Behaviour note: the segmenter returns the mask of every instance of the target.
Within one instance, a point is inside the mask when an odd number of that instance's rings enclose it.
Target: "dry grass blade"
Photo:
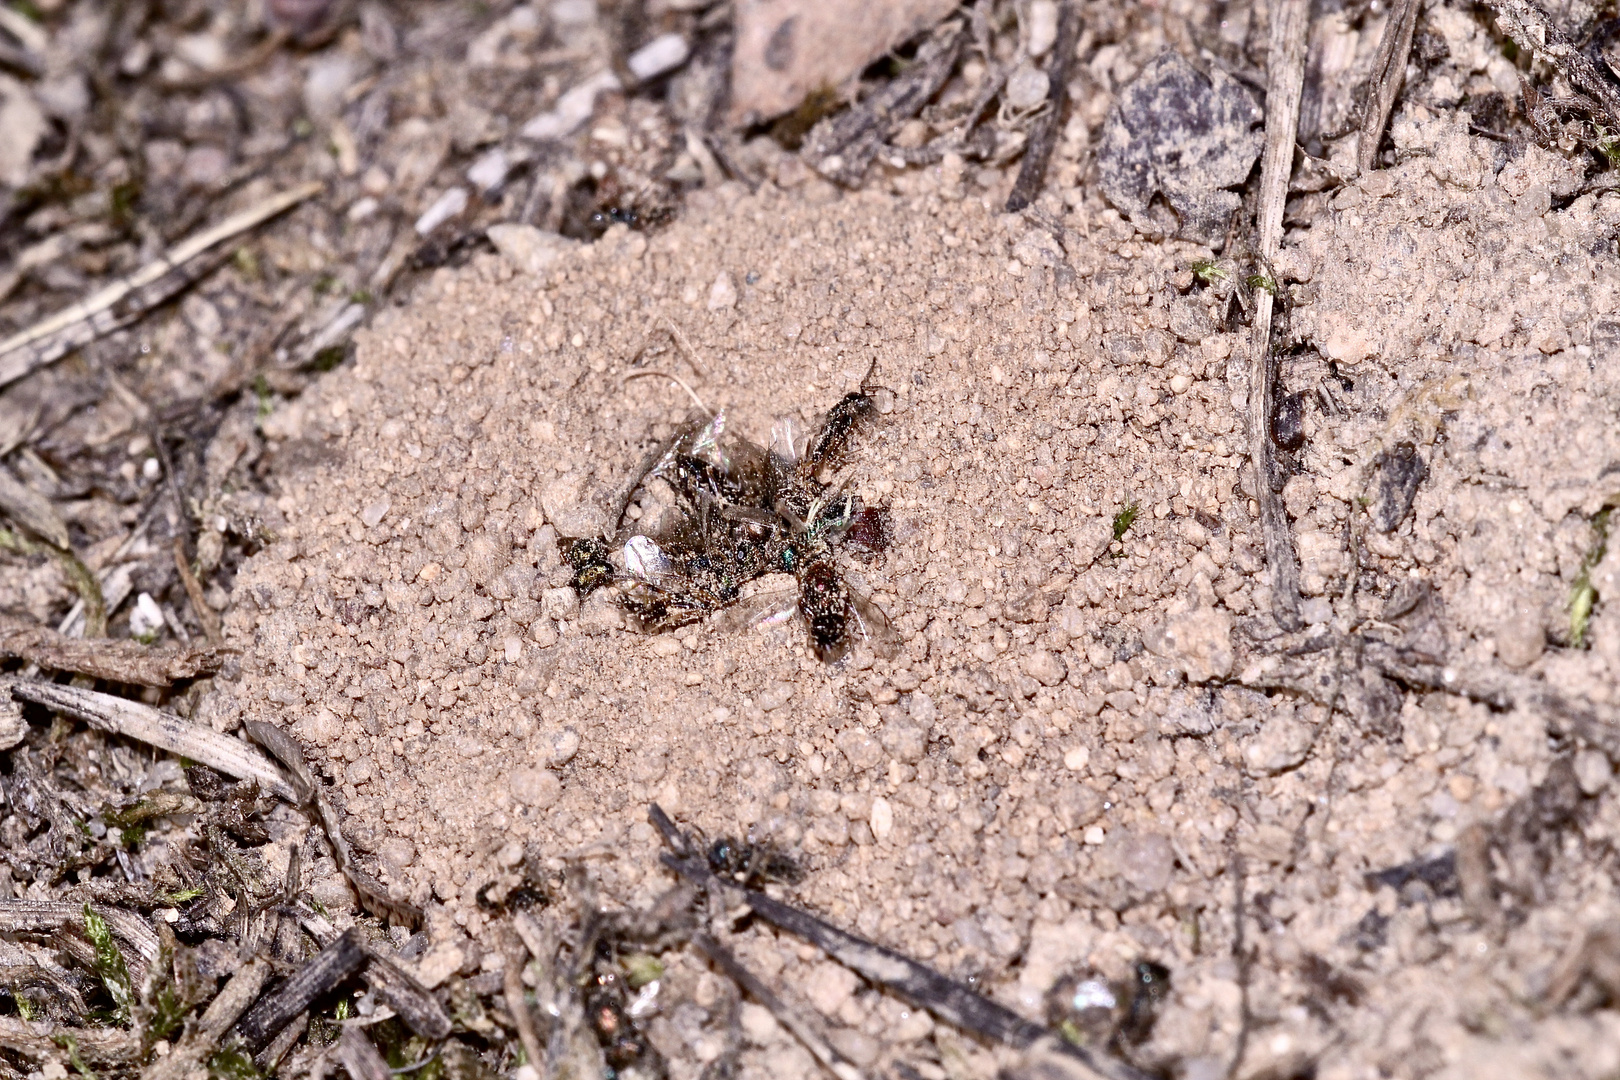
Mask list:
[[[1601,73],[1592,60],[1554,25],[1549,16],[1530,0],[1487,0],[1488,6],[1497,12],[1499,28],[1521,49],[1532,52],[1562,72],[1576,90],[1596,100],[1616,129],[1620,127],[1620,90]]]
[[[386,1061],[358,1027],[350,1025],[345,1028],[339,1041],[337,1051],[339,1059],[353,1080],[393,1080]]]
[[[1051,1046],[1091,1074],[1109,1080],[1147,1080],[1149,1075],[1124,1062],[1057,1038],[1054,1033],[975,992],[971,988],[894,951],[841,930],[811,914],[750,889],[736,887],[716,876],[686,836],[655,803],[649,809],[649,820],[670,850],[661,860],[680,875],[706,887],[724,889],[727,896],[740,898],[760,919],[802,938],[860,975],[963,1030],[1023,1051],[1038,1046]]]
[[[523,941],[512,927],[506,926],[500,932],[500,943],[505,963],[503,969],[503,991],[506,1007],[516,1025],[521,1045],[529,1062],[537,1063],[545,1060],[544,1048],[535,1025],[534,1013],[526,1000],[523,979],[523,971],[528,959],[527,950]]]
[[[824,1039],[803,1013],[790,1007],[751,972],[725,947],[707,935],[697,934],[692,937],[692,945],[718,966],[724,973],[769,1010],[812,1054],[829,1072],[843,1080],[859,1080],[863,1075],[857,1067],[842,1056]]]
[[[1271,348],[1271,336],[1275,284],[1257,290],[1249,370],[1248,437],[1251,464],[1255,471],[1255,490],[1271,579],[1273,615],[1286,630],[1299,626],[1299,569],[1286,514],[1275,479],[1277,464],[1270,429],[1275,403],[1275,366]],[[1268,66],[1266,140],[1262,158],[1258,239],[1261,267],[1268,267],[1280,244],[1283,214],[1296,143],[1308,31],[1310,0],[1284,0],[1274,9]]]
[[[325,947],[274,991],[257,1002],[238,1025],[237,1032],[251,1052],[256,1053],[268,1044],[284,1027],[309,1008],[314,1001],[332,990],[356,972],[367,958],[357,929],[351,928]]]
[[[1379,143],[1404,81],[1405,71],[1412,46],[1417,15],[1420,5],[1419,0],[1398,0],[1390,12],[1379,45],[1367,101],[1364,109],[1358,149],[1358,168],[1363,174],[1375,169]]]
[[[850,109],[819,122],[810,132],[800,155],[825,177],[847,186],[858,185],[868,165],[900,124],[916,114],[938,92],[952,72],[959,52],[969,36],[965,23],[943,23],[919,49],[914,63],[902,74]]]
[[[247,721],[243,727],[248,736],[280,760],[291,776],[294,803],[314,810],[331,845],[338,865],[360,896],[364,906],[374,914],[412,927],[420,925],[422,914],[416,906],[392,899],[384,887],[355,862],[350,846],[343,834],[336,809],[323,793],[304,759],[303,752],[291,738],[278,728],[258,721]]]
[[[0,934],[33,933],[49,933],[67,929],[82,933],[84,929],[84,905],[70,901],[7,899],[0,901]],[[130,946],[134,953],[132,967],[136,968],[136,978],[142,977],[146,967],[157,961],[160,951],[160,944],[157,936],[147,924],[137,916],[121,910],[92,905],[91,910],[104,921],[115,936]]]
[[[1013,213],[1024,210],[1038,194],[1048,161],[1056,144],[1068,95],[1068,76],[1079,36],[1080,20],[1075,0],[1065,0],[1060,5],[1057,33],[1049,66],[1048,111],[1038,119],[1032,129],[1017,179],[1005,205],[1006,212]]]
[[[430,1040],[442,1040],[450,1034],[453,1022],[443,1005],[416,979],[376,947],[367,945],[370,962],[362,974],[368,983],[414,1033]]]
[[[134,641],[90,640],[67,637],[54,630],[17,619],[0,617],[0,654],[19,658],[49,670],[81,674],[109,682],[151,686],[168,686],[179,680],[196,678],[219,670],[227,652],[217,648],[153,650]]]
[[[210,645],[218,646],[223,639],[219,616],[207,602],[203,590],[186,557],[183,541],[176,536],[173,547],[174,561],[182,583],[197,619]]]
[[[134,1032],[112,1029],[90,1029],[71,1027],[47,1021],[28,1021],[15,1017],[0,1017],[0,1048],[12,1051],[32,1061],[60,1060],[65,1046],[70,1041],[83,1061],[91,1065],[127,1065],[134,1061],[140,1051],[140,1039]]]
[[[49,499],[17,479],[9,468],[0,464],[0,511],[34,534],[57,548],[66,549],[70,547],[70,539],[66,525]]]
[[[141,1080],[180,1080],[191,1075],[217,1048],[220,1040],[259,996],[270,973],[269,961],[257,957],[238,970],[166,1057],[160,1058],[143,1072]]]
[[[128,737],[208,766],[235,779],[255,779],[265,791],[297,804],[297,793],[281,771],[262,754],[240,740],[133,701],[75,687],[12,680],[9,687],[14,695],[78,718],[99,729]]]
[[[268,220],[323,190],[321,182],[311,182],[271,197],[179,243],[157,259],[85,299],[0,342],[0,385],[5,385],[75,349],[136,320],[195,279],[194,267],[186,265],[216,246]]]

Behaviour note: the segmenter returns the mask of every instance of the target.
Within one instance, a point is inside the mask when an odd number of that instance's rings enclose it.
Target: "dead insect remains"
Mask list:
[[[668,488],[674,503],[624,540],[611,562],[606,546],[593,539],[572,540],[566,548],[576,590],[583,594],[610,581],[617,587],[623,606],[646,632],[658,632],[693,623],[725,608],[727,622],[735,627],[776,621],[797,612],[805,624],[811,648],[823,662],[840,660],[857,639],[865,639],[880,653],[893,641],[884,613],[849,587],[840,565],[843,553],[875,555],[887,549],[888,513],[865,505],[836,474],[848,463],[852,440],[877,411],[866,391],[856,391],[836,403],[813,434],[804,437],[786,420],[775,425],[769,450],[728,430],[726,412],[695,413],[667,442],[639,483],[638,492],[659,481]],[[774,573],[793,576],[793,585],[739,602],[745,585]]]

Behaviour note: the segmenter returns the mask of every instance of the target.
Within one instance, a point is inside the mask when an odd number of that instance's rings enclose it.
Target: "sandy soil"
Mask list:
[[[1568,748],[1549,744],[1541,717],[1383,685],[1385,712],[1334,713],[1295,694],[1262,692],[1267,639],[1275,637],[1242,451],[1243,335],[1220,331],[1230,290],[1195,280],[1203,248],[1145,240],[1095,197],[1073,199],[1060,238],[992,210],[999,200],[946,169],[897,176],[885,192],[721,188],[653,237],[617,229],[535,278],[485,256],[383,319],[361,339],[359,357],[264,424],[282,459],[279,540],[241,574],[227,625],[246,658],[206,709],[216,727],[253,716],[286,726],[310,747],[343,796],[353,830],[398,892],[426,905],[436,946],[422,962],[428,979],[480,964],[478,888],[517,877],[525,862],[585,854],[604,897],[643,906],[669,884],[644,815],[650,800],[709,833],[766,837],[802,854],[811,871],[795,897],[827,917],[961,976],[1034,1016],[1059,975],[1086,967],[1120,978],[1141,957],[1170,967],[1174,991],[1141,1058],[1190,1077],[1221,1074],[1243,1021],[1233,936],[1237,867],[1247,896],[1252,1024],[1243,1075],[1285,1075],[1316,1060],[1319,1075],[1599,1075],[1615,1069],[1613,1012],[1545,1014],[1539,1003],[1559,959],[1616,908],[1605,862],[1616,821],[1606,758],[1578,755],[1575,823],[1537,848],[1547,872],[1501,923],[1467,906],[1452,870],[1415,885],[1368,874],[1448,852],[1470,824],[1503,822]],[[1310,392],[1305,443],[1285,492],[1304,569],[1306,637],[1382,619],[1456,665],[1508,665],[1602,704],[1620,667],[1620,616],[1599,606],[1587,649],[1568,648],[1565,605],[1610,484],[1615,442],[1613,238],[1620,197],[1587,195],[1552,211],[1563,162],[1534,150],[1517,158],[1418,107],[1401,117],[1416,159],[1338,192],[1279,265],[1295,308],[1286,386]],[[637,635],[602,593],[577,602],[556,542],[601,526],[609,493],[690,407],[670,382],[624,377],[644,367],[676,373],[760,440],[779,414],[811,419],[859,383],[874,360],[886,413],[856,454],[855,489],[893,511],[897,540],[883,560],[849,569],[901,632],[899,655],[820,665],[795,623],[758,632]],[[752,930],[745,956],[834,1017],[850,1055],[986,1073],[991,1058],[787,941]],[[1428,473],[1393,533],[1368,529],[1355,508],[1377,497],[1378,456],[1405,439]],[[747,1075],[800,1076],[811,1060],[781,1032],[756,1023]],[[675,1017],[655,1034],[686,1076],[701,1057]],[[1114,516],[1134,504],[1139,516],[1115,544]],[[674,348],[666,325],[690,339],[696,365]],[[1347,595],[1353,542],[1361,572]]]

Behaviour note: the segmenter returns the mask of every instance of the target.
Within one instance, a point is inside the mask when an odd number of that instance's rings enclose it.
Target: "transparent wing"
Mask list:
[[[791,581],[785,585],[764,589],[750,597],[743,598],[720,610],[713,619],[713,624],[717,630],[730,633],[776,625],[791,620],[798,612],[799,589],[797,583]]]
[[[671,565],[669,558],[654,540],[644,534],[631,537],[623,546],[623,555],[626,572],[633,578],[650,583],[657,583],[669,572]]]
[[[883,611],[875,602],[850,590],[851,605],[857,617],[861,636],[877,656],[884,658],[892,657],[898,650],[900,643],[899,636]]]
[[[775,456],[790,467],[796,464],[803,456],[808,437],[801,423],[792,417],[781,417],[772,425],[770,449]]]

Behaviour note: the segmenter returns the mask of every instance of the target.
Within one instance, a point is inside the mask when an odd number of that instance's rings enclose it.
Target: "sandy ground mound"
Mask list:
[[[1612,1012],[1539,1019],[1534,1004],[1561,957],[1615,905],[1604,862],[1617,821],[1604,758],[1549,744],[1541,717],[1371,683],[1351,712],[1260,689],[1273,622],[1243,456],[1244,344],[1230,292],[1198,247],[1146,240],[1093,198],[1044,232],[938,169],[897,178],[889,192],[720,188],[653,236],[617,229],[532,277],[491,256],[437,275],[415,304],[385,314],[360,339],[358,358],[265,422],[280,462],[279,539],[241,572],[227,622],[243,668],[204,708],[218,728],[251,716],[286,727],[307,745],[345,802],[351,830],[397,892],[429,908],[428,981],[480,963],[481,888],[583,853],[606,901],[645,906],[668,885],[645,814],[651,800],[712,836],[749,834],[800,853],[810,873],[794,897],[826,917],[980,985],[1032,1016],[1059,975],[1087,966],[1119,978],[1144,957],[1170,968],[1173,990],[1143,1056],[1192,1077],[1220,1074],[1244,1020],[1232,935],[1240,864],[1252,954],[1246,1075],[1278,1075],[1319,1060],[1317,1075],[1596,1075],[1616,1068]],[[1457,664],[1507,664],[1601,703],[1620,672],[1620,615],[1598,608],[1585,650],[1569,646],[1565,602],[1595,541],[1589,521],[1615,487],[1618,325],[1612,264],[1620,196],[1567,198],[1556,159],[1517,158],[1417,109],[1401,118],[1414,160],[1339,192],[1278,266],[1299,348],[1283,363],[1287,389],[1304,391],[1304,442],[1285,492],[1304,569],[1306,640],[1376,619]],[[609,495],[691,406],[668,380],[624,378],[643,368],[676,372],[756,440],[783,414],[811,420],[867,375],[887,411],[855,452],[854,489],[894,514],[894,547],[847,574],[888,613],[902,640],[897,656],[819,664],[796,623],[735,634],[700,625],[656,637],[631,632],[606,594],[575,598],[557,541],[601,526]],[[937,1074],[988,1074],[990,1055],[866,988],[794,943],[754,929],[745,958],[776,981],[807,987],[862,1065],[892,1054]],[[1453,844],[1473,824],[1499,822],[1554,780],[1574,807],[1529,845],[1541,874],[1505,932],[1460,897]],[[745,1075],[804,1076],[812,1062],[780,1029],[754,1024]],[[697,1025],[677,1010],[653,1025],[679,1076],[703,1059]],[[1423,462],[1415,497],[1389,478],[1392,455]],[[1418,859],[1441,869],[1373,880],[1366,875]],[[1399,517],[1389,534],[1369,527],[1361,505]],[[1586,571],[1595,583],[1620,572],[1613,555]],[[696,966],[671,983],[703,998]]]

